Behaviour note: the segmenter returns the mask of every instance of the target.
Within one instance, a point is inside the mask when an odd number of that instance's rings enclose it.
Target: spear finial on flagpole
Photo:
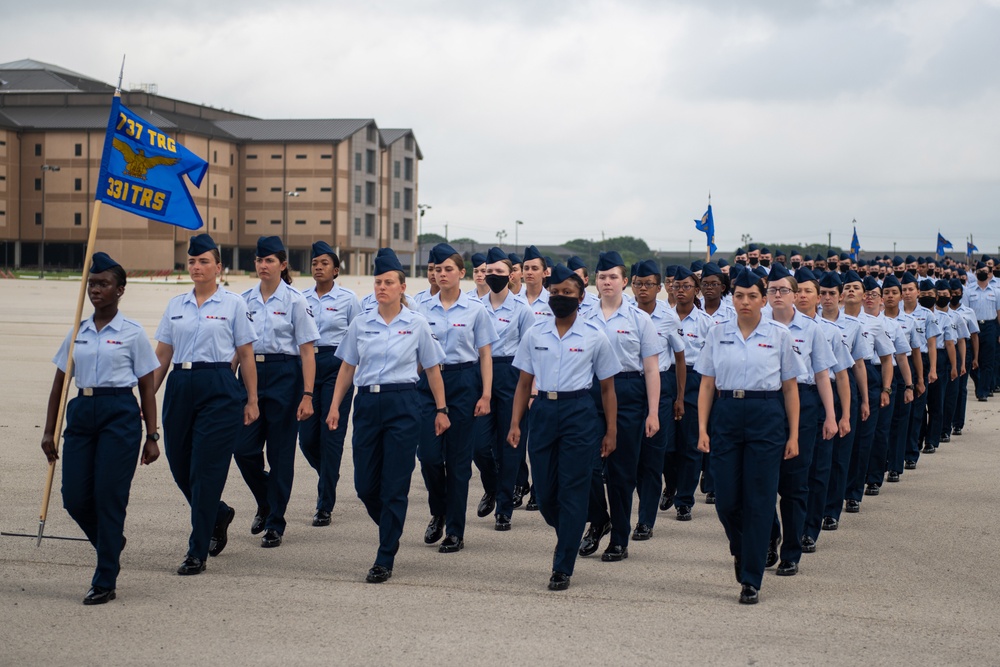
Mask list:
[[[125,53],[123,56],[118,82],[115,93],[116,96],[120,96],[122,82],[124,69],[125,57]]]

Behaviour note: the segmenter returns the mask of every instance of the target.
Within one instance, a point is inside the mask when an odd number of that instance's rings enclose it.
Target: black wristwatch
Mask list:
[[[155,432],[151,432],[147,433],[146,438],[155,442],[158,442],[160,439],[160,435],[158,432],[154,431]]]
[[[890,387],[883,387],[881,391],[883,393],[891,395],[892,393],[892,388]]]
[[[449,414],[449,409],[446,405],[445,407],[439,408],[436,409],[436,413],[441,414],[445,414],[445,415]]]
[[[910,385],[906,385],[905,388],[907,390],[915,390],[915,385],[913,384],[908,384]]]

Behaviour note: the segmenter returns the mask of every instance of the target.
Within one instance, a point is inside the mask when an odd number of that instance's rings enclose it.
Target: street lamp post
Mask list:
[[[520,226],[524,225],[524,221],[516,220],[515,223],[515,252],[519,248],[518,231]]]
[[[501,230],[496,233],[496,234],[498,242],[497,245],[501,247],[503,243],[503,239],[506,238],[507,234],[506,230]]]
[[[416,250],[414,254],[414,266],[415,268],[419,260],[420,242],[420,238],[422,235],[422,221],[426,211],[432,208],[432,205],[422,204],[418,204],[417,208],[419,212],[418,221],[418,234],[416,246]]]
[[[299,197],[300,193],[296,191],[286,191],[283,200],[283,218],[282,241],[287,253],[289,248],[288,239],[287,210],[288,197]]]
[[[61,168],[57,165],[46,165],[41,165],[42,175],[42,202],[41,211],[42,235],[39,253],[39,264],[40,272],[39,277],[44,279],[45,258],[44,251],[46,239],[46,230],[47,222],[45,216],[46,172],[58,172]],[[84,264],[86,265],[87,258],[84,258]]]

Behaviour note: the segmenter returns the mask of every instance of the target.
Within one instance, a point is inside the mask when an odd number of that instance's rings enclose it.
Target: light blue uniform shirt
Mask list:
[[[609,378],[622,371],[622,367],[602,327],[578,316],[563,338],[559,337],[554,317],[537,321],[522,339],[513,362],[514,367],[534,376],[537,389],[544,392],[555,391],[567,392],[590,389],[595,375],[600,381]]]
[[[959,339],[969,339],[971,336],[967,320],[961,313],[956,310],[950,310],[949,313],[951,315],[952,319],[956,325]]]
[[[940,338],[942,332],[940,327],[939,320],[935,313],[921,305],[917,305],[911,313],[907,313],[913,318],[917,333],[921,340],[920,348],[922,353],[928,353],[928,340],[931,338]]]
[[[584,290],[584,299],[579,309],[580,313],[585,312],[600,302],[600,297],[591,292]]]
[[[968,284],[963,293],[963,299],[976,315],[977,321],[993,320],[997,318],[997,311],[1000,307],[1000,293],[992,281],[984,288],[980,287],[978,282]]]
[[[419,312],[425,317],[432,331],[444,350],[446,357],[444,363],[453,364],[477,361],[479,357],[479,349],[497,342],[498,336],[492,321],[481,301],[460,293],[455,303],[446,311],[441,304],[440,292],[418,306]]]
[[[685,346],[685,361],[688,366],[695,365],[705,345],[709,332],[715,326],[711,316],[695,306],[686,317],[682,318],[677,314],[682,329]]]
[[[842,311],[836,310],[837,320],[831,320],[842,329],[845,342],[847,344],[852,356],[855,360],[862,360],[869,361],[873,353],[864,338],[860,321],[856,318],[852,316],[847,315]]]
[[[715,313],[709,314],[706,312],[712,320],[714,325],[718,325],[730,320],[736,319],[737,315],[735,309],[730,305],[724,302],[722,302]]]
[[[681,326],[674,310],[664,301],[657,301],[653,312],[650,316],[659,337],[663,345],[663,350],[659,356],[659,368],[661,372],[669,370],[674,366],[676,352],[685,352],[685,343]]]
[[[841,371],[850,369],[854,364],[855,360],[851,353],[851,349],[845,338],[843,328],[834,322],[818,317],[814,319],[820,329],[821,333],[830,347],[836,362],[830,369],[830,376],[831,380],[835,379],[835,374]]]
[[[262,296],[259,284],[241,294],[247,303],[247,307],[257,339],[253,344],[254,354],[281,354],[300,356],[299,345],[319,341],[319,332],[306,300],[301,293],[280,280],[277,288],[265,304]]]
[[[379,314],[377,309],[360,315],[352,321],[336,353],[337,357],[356,368],[354,379],[355,387],[387,384],[416,383],[418,379],[418,365],[427,368],[441,364],[445,358],[444,351],[435,339],[425,319],[419,314],[405,307],[388,325]]]
[[[799,355],[795,353],[791,334],[786,327],[769,319],[762,317],[757,327],[745,341],[735,319],[712,328],[695,366],[695,371],[705,376],[714,377],[717,389],[721,390],[768,391],[779,391],[784,381],[796,378],[806,372]]]
[[[887,320],[894,322],[902,334],[909,349],[908,356],[912,355],[912,349],[919,349],[921,340],[920,334],[916,331],[916,320],[901,308],[896,318],[892,318],[886,315]]]
[[[892,365],[897,366],[895,354],[904,354],[908,355],[912,353],[910,342],[905,332],[900,326],[898,319],[885,317],[884,311],[878,316],[882,321],[885,333],[893,348]]]
[[[346,288],[334,285],[332,289],[321,297],[317,293],[315,286],[306,289],[302,293],[313,315],[319,334],[319,339],[316,344],[320,346],[336,346],[340,344],[351,322],[356,317],[363,311],[354,292]]]
[[[961,314],[964,319],[970,334],[979,334],[980,330],[977,317],[970,307],[966,306],[962,306],[952,311]]]
[[[659,355],[663,350],[663,344],[649,315],[624,300],[619,307],[609,318],[605,319],[602,307],[599,305],[591,309],[583,317],[598,326],[602,326],[622,366],[624,372],[643,371],[643,358]]]
[[[137,385],[138,379],[158,368],[159,364],[152,347],[141,325],[126,317],[119,311],[111,321],[98,332],[92,316],[82,322],[74,346],[74,363],[73,374],[78,388],[112,388],[133,387]],[[52,362],[62,371],[66,372],[72,329],[67,335]]]
[[[874,365],[881,365],[881,357],[894,354],[894,347],[886,333],[884,320],[880,320],[878,316],[871,316],[861,310],[857,318],[861,324],[861,331],[871,355],[871,360]]]
[[[534,317],[527,305],[525,300],[508,290],[507,296],[498,308],[494,309],[490,301],[490,295],[483,296],[481,300],[488,314],[491,318],[499,339],[491,347],[493,357],[511,357],[516,354],[520,341],[534,323]]]
[[[938,323],[943,333],[937,337],[936,344],[937,350],[944,350],[946,341],[957,342],[958,338],[958,327],[950,312],[935,310],[934,313],[938,319]]]
[[[364,297],[360,302],[360,312],[368,312],[376,308],[378,304],[376,296],[374,292],[372,292]],[[407,297],[411,302],[415,302],[416,296]]]
[[[837,361],[829,344],[818,324],[796,310],[793,318],[787,327],[792,337],[793,350],[799,355],[805,371],[796,378],[798,383],[812,385],[816,384],[815,374],[830,369],[836,365]]]
[[[524,298],[536,321],[541,318],[554,318],[553,314],[548,305],[548,301],[549,293],[547,289],[543,288],[538,297],[533,300],[528,297],[526,286],[524,288],[520,295]]]
[[[199,309],[193,290],[171,299],[154,336],[156,340],[173,347],[173,363],[200,362],[231,362],[236,353],[236,347],[257,341],[257,335],[250,320],[246,302],[241,296],[220,287]]]

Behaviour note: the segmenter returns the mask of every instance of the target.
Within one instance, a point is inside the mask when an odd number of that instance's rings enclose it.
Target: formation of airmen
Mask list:
[[[697,495],[714,506],[726,533],[742,604],[757,603],[766,567],[783,577],[798,574],[802,553],[814,553],[823,532],[837,530],[843,513],[851,513],[964,429],[970,375],[977,401],[987,401],[999,388],[1000,267],[988,256],[973,265],[913,256],[856,261],[844,253],[813,257],[750,245],[727,260],[663,268],[650,258],[627,267],[618,251],[603,252],[592,272],[577,256],[557,264],[529,245],[521,256],[495,247],[471,257],[474,289],[461,291],[467,261],[446,242],[432,248],[427,265],[430,288],[409,297],[402,265],[390,248],[375,257],[373,292],[361,299],[337,283],[341,260],[325,241],[312,246],[312,286],[302,291],[291,287],[286,251],[278,237],[260,237],[256,253],[257,285],[238,296],[219,285],[221,258],[214,240],[206,233],[190,239],[188,269],[194,288],[170,300],[155,334],[155,351],[140,325],[117,310],[126,286],[126,271],[104,252],[93,255],[87,290],[95,313],[82,323],[73,348],[77,395],[68,405],[62,453],[64,506],[97,549],[97,566],[84,605],[114,600],[128,496],[135,469],[160,457],[155,393],[166,379],[162,416],[164,448],[172,476],[191,508],[191,533],[179,575],[197,575],[225,549],[235,512],[221,497],[233,459],[258,506],[249,528],[266,549],[282,545],[297,445],[318,476],[313,526],[330,526],[350,418],[355,490],[378,529],[379,545],[365,581],[379,584],[392,577],[417,461],[425,484],[430,518],[423,540],[445,554],[463,550],[473,462],[484,488],[476,514],[493,517],[496,531],[510,531],[515,507],[537,510],[557,535],[548,589],[568,589],[577,558],[595,555],[608,536],[600,561],[627,560],[631,543],[651,540],[658,515],[675,507],[677,521],[690,521]],[[57,353],[42,448],[49,461],[57,459],[54,428],[71,339],[68,335]]]

